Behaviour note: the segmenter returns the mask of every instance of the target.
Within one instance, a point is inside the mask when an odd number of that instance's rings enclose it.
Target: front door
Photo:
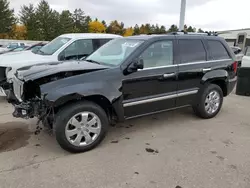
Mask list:
[[[174,40],[164,40],[162,41],[158,41],[152,44],[141,54],[140,58],[142,58],[144,62],[144,69],[138,71],[128,75],[124,76],[122,89],[123,93],[123,101],[125,119],[138,116],[145,115],[161,111],[175,107],[176,94],[177,86],[177,75],[178,67],[174,63]]]

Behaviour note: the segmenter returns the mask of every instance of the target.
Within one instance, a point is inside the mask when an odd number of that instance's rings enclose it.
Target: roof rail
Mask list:
[[[185,34],[190,35],[199,35],[214,36],[218,36],[218,33],[216,32],[211,32],[199,33],[191,32],[180,31],[176,32],[172,32],[168,34],[177,35],[187,35]]]

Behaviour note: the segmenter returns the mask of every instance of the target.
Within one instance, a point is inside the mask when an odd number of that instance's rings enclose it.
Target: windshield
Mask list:
[[[33,53],[37,53],[43,55],[51,55],[53,54],[65,44],[69,41],[71,40],[71,38],[61,37],[57,37],[46,45],[41,48],[37,51],[33,51]]]
[[[120,38],[118,39],[114,39],[109,42],[105,44],[96,51],[86,58],[86,62],[87,61],[97,62],[101,64],[106,64],[112,66],[116,66],[122,63],[135,49],[143,43],[143,41],[142,40],[128,39],[124,38]]]

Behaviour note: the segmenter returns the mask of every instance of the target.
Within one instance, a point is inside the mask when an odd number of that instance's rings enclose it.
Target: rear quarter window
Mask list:
[[[208,40],[208,47],[210,54],[209,60],[210,58],[210,60],[214,60],[229,59],[230,57],[226,49],[223,44],[219,41],[212,40]]]
[[[201,40],[199,39],[180,39],[179,42],[179,49],[181,57],[181,64],[188,63],[198,62],[202,61],[206,61],[206,52],[203,44]]]

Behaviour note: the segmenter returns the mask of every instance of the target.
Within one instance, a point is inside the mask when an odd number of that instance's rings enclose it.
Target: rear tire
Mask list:
[[[212,84],[206,84],[201,90],[198,94],[198,98],[197,102],[193,106],[194,113],[199,117],[206,119],[209,119],[215,117],[219,112],[222,106],[223,102],[223,94],[222,90],[218,85]]]
[[[85,101],[83,102],[73,103],[64,107],[60,110],[56,116],[55,126],[54,126],[56,138],[57,141],[62,148],[70,152],[74,153],[85,152],[93,149],[100,144],[103,139],[105,138],[109,123],[107,115],[103,109],[98,105],[92,102]]]

